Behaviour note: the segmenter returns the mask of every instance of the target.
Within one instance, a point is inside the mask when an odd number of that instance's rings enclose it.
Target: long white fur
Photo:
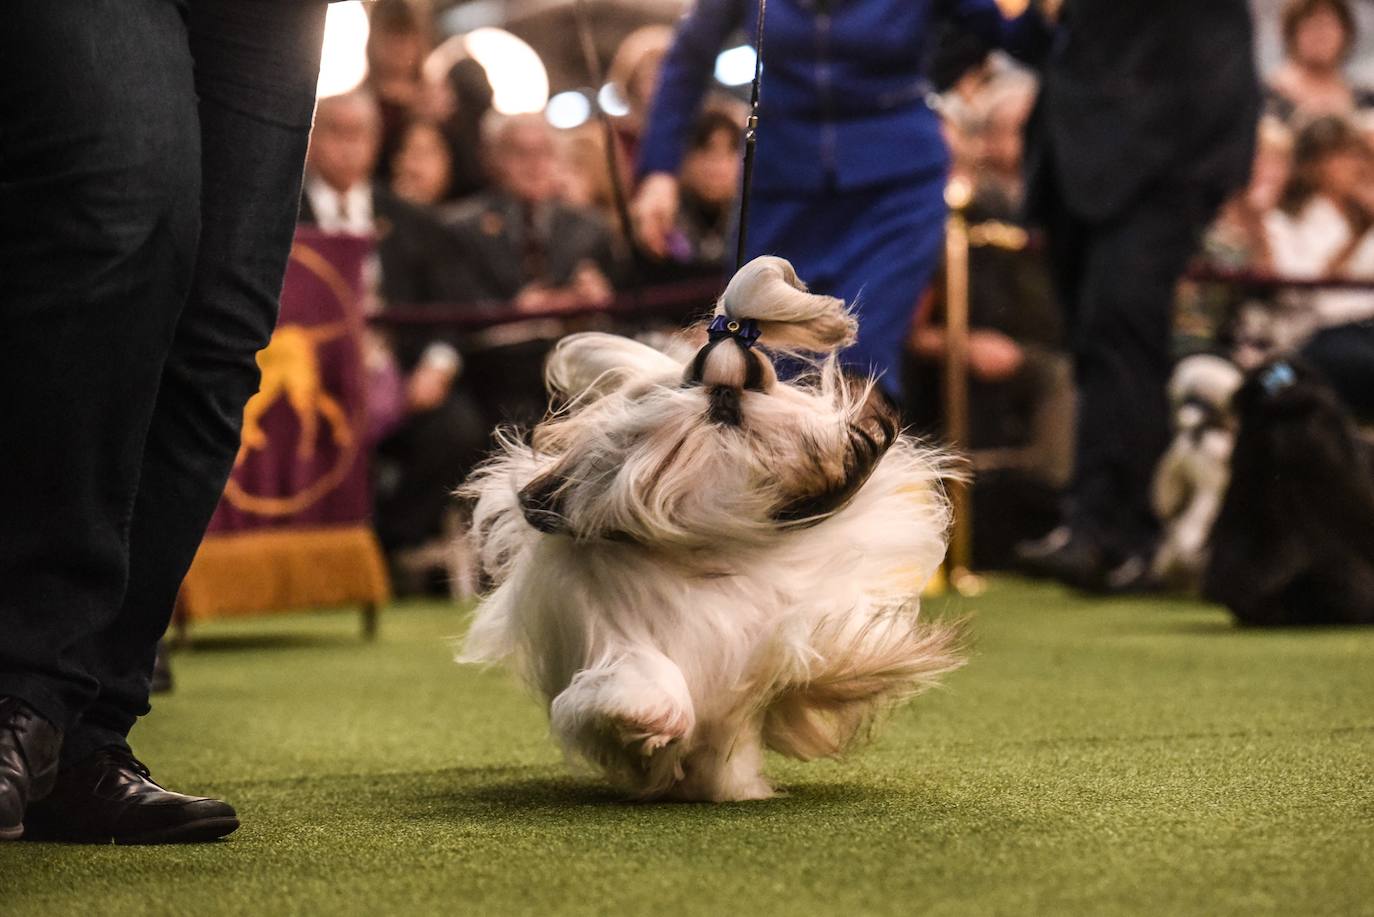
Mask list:
[[[722,801],[765,798],[774,792],[762,773],[765,746],[801,759],[839,755],[865,736],[875,714],[959,665],[956,626],[918,623],[919,594],[944,555],[949,512],[940,481],[950,472],[946,460],[907,437],[898,437],[848,504],[810,526],[780,525],[772,513],[792,495],[840,472],[849,425],[859,422],[868,390],[844,383],[832,358],[821,363],[812,381],[741,392],[741,427],[708,423],[706,386],[683,384],[685,366],[631,340],[576,334],[558,346],[545,373],[551,386],[570,406],[534,430],[533,446],[512,435],[463,488],[475,501],[473,532],[484,568],[497,586],[480,605],[459,657],[464,662],[508,662],[548,701],[552,732],[570,756],[588,761],[637,797]],[[558,496],[570,534],[546,534],[527,524],[517,495],[529,482],[552,472],[566,482]],[[836,299],[787,312],[802,324],[783,337],[794,343],[847,340],[833,330],[852,321]],[[738,302],[726,314],[764,319],[780,314]]]

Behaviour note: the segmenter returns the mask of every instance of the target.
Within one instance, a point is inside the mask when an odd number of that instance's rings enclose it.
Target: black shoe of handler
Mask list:
[[[1103,579],[1108,568],[1107,557],[1097,544],[1065,526],[1060,526],[1039,540],[1019,543],[1015,549],[1018,569],[1030,576],[1054,579],[1079,589],[1095,590]]]
[[[240,827],[234,808],[221,800],[172,793],[151,780],[148,769],[125,748],[105,747],[82,761],[60,771],[51,795],[30,807],[27,822],[29,839],[84,843],[157,844],[205,842],[221,838]]]
[[[1124,596],[1158,591],[1159,585],[1153,575],[1148,553],[1131,554],[1123,558],[1111,556],[1092,540],[1061,526],[1039,540],[1017,544],[1016,551],[1019,570],[1032,576],[1051,578],[1093,595]]]
[[[26,704],[15,697],[0,697],[0,840],[17,840],[24,832],[24,816],[30,803],[48,794],[52,789],[57,772],[62,739],[61,732]]]

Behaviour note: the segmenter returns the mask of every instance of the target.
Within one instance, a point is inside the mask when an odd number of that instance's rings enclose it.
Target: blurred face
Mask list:
[[[1310,15],[1299,22],[1293,34],[1291,54],[1298,62],[1316,68],[1329,69],[1339,65],[1345,53],[1348,37],[1341,21],[1335,12],[1328,7],[1317,7]]]
[[[424,37],[417,32],[401,31],[392,32],[374,31],[369,37],[369,56],[374,80],[382,81],[411,79],[418,75],[425,50]]]
[[[648,52],[635,68],[628,82],[626,100],[633,111],[646,111],[656,92],[663,59],[666,52],[662,51]]]
[[[1285,146],[1262,142],[1257,148],[1253,164],[1251,180],[1246,193],[1250,205],[1256,210],[1265,211],[1277,206],[1292,172],[1292,159],[1291,150]]]
[[[1367,151],[1351,146],[1327,153],[1316,163],[1315,172],[1318,185],[1323,193],[1338,200],[1350,197],[1370,176],[1370,157]]]
[[[424,205],[434,204],[442,200],[448,189],[451,172],[451,156],[446,142],[437,128],[429,124],[416,124],[408,130],[393,162],[393,186],[396,193],[403,198]]]
[[[307,162],[312,172],[338,191],[346,191],[369,178],[373,172],[378,154],[380,134],[380,119],[375,107],[363,96],[343,96],[324,100],[319,103],[311,136]]]
[[[997,106],[989,115],[983,138],[982,158],[984,166],[1000,174],[1015,175],[1020,173],[1024,145],[1023,136],[1024,128],[1033,101],[1030,95],[1014,97]]]
[[[540,203],[556,197],[558,182],[556,148],[551,130],[531,119],[508,124],[489,152],[489,162],[495,181],[505,191],[520,200],[531,203]]]
[[[722,129],[713,133],[704,147],[690,152],[684,159],[681,176],[682,184],[700,198],[712,204],[724,204],[733,199],[736,193],[741,164],[739,150],[732,134]]]

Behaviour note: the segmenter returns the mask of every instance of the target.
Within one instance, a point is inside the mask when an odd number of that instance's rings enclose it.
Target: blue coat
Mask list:
[[[942,173],[949,162],[938,119],[925,100],[930,88],[920,69],[934,18],[946,15],[991,43],[1033,56],[1049,43],[1049,33],[1039,16],[1031,12],[1009,21],[1003,19],[994,0],[834,0],[826,6],[811,0],[770,0],[765,23],[763,77],[754,190],[761,193],[803,193],[829,187],[841,190],[874,186],[912,175]],[[716,58],[729,34],[743,25],[752,37],[758,11],[757,0],[700,0],[681,21],[665,61],[641,150],[640,173],[678,171],[686,139],[712,75]]]

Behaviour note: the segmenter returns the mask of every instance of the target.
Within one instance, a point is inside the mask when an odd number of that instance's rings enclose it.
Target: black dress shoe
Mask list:
[[[1141,553],[1129,556],[1106,572],[1102,579],[1098,592],[1109,595],[1129,595],[1156,592],[1162,590],[1162,584],[1154,575],[1149,555]]]
[[[90,843],[151,844],[204,842],[218,839],[239,828],[235,809],[221,800],[183,795],[166,790],[151,779],[147,768],[126,749],[107,746],[79,763],[60,770],[53,791],[46,799],[31,806],[27,817],[29,839]]]
[[[0,697],[0,840],[15,840],[23,834],[25,813],[31,802],[49,794],[57,773],[62,737],[58,729],[16,697]]]
[[[1099,544],[1061,525],[1039,540],[1018,544],[1015,549],[1018,569],[1031,576],[1054,579],[1077,588],[1092,591],[1098,591],[1109,567],[1107,557]]]

